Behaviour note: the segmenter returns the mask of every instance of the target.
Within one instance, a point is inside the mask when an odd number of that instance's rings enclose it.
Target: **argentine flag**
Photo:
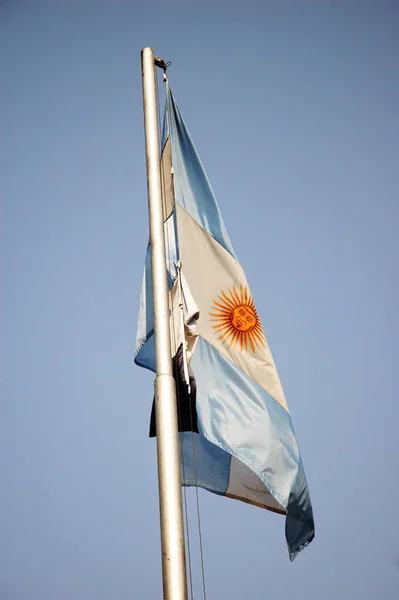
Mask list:
[[[313,512],[302,462],[283,390],[245,274],[237,259],[215,197],[170,89],[166,82],[166,106],[162,148],[161,171],[164,206],[164,223],[169,288],[171,348],[178,403],[179,433],[182,450],[182,484],[188,486],[198,486],[215,493],[246,502],[286,516],[286,539],[291,560],[314,539]],[[151,269],[151,247],[147,251],[139,314],[135,359],[136,364],[155,372],[155,356]],[[157,435],[153,408],[150,426],[150,436]]]

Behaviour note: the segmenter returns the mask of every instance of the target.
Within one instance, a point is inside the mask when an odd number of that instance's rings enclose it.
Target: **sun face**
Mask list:
[[[215,323],[212,327],[220,334],[218,339],[222,340],[228,347],[233,346],[238,346],[241,351],[250,348],[254,351],[259,347],[265,346],[265,337],[262,328],[254,303],[247,286],[242,287],[237,291],[235,285],[232,290],[224,291],[219,296],[217,301],[215,300],[212,308],[214,312],[210,313],[211,321]]]

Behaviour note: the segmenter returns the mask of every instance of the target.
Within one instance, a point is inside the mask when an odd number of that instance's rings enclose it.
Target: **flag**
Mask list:
[[[243,501],[286,516],[286,539],[291,560],[314,539],[313,513],[305,475],[285,396],[245,274],[237,258],[217,202],[168,83],[166,83],[166,104],[162,143],[161,174],[164,205],[164,224],[169,292],[170,324],[174,376],[176,381],[182,463],[182,485],[201,487],[214,493]],[[140,302],[135,359],[136,364],[155,372],[155,354],[151,270],[151,248],[148,246]],[[150,422],[150,436],[156,435],[154,406]]]

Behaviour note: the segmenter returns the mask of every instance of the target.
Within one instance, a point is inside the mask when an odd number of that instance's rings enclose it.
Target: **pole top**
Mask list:
[[[171,63],[169,62],[167,62],[162,59],[158,57],[154,56],[154,61],[156,66],[163,69],[165,72]]]
[[[148,47],[142,49],[142,55],[149,52],[151,56],[151,54],[152,54],[155,66],[159,67],[159,68],[163,69],[164,73],[166,73],[167,68],[171,65],[171,61],[165,61],[161,58],[154,55],[152,48]]]

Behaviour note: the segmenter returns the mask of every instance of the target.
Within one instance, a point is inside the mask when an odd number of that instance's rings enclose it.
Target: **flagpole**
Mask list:
[[[170,340],[168,295],[164,230],[164,221],[161,190],[159,142],[155,71],[155,65],[163,62],[155,58],[152,48],[144,48],[141,53],[147,176],[153,295],[156,365],[155,396],[159,493],[164,600],[187,600],[187,585],[180,469],[175,382],[173,377]]]

